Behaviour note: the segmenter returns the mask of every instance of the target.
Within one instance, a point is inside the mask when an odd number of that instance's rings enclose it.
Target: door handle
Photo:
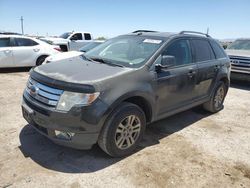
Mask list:
[[[40,51],[40,49],[38,48],[34,48],[33,51],[36,52]]]
[[[197,72],[191,69],[190,71],[189,69],[189,72],[187,74],[191,79],[196,73]]]

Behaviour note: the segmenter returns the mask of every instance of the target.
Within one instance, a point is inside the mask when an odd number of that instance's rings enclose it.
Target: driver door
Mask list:
[[[84,46],[84,42],[83,38],[82,33],[76,33],[70,37],[70,41],[71,40],[69,44],[69,45],[70,48],[69,48],[72,52],[72,50],[77,51],[82,47]]]
[[[197,69],[197,65],[192,61],[192,56],[190,48],[189,40],[183,39],[177,39],[168,46],[163,52],[161,56],[166,55],[175,57],[175,65],[167,68],[161,68],[161,71],[157,73],[157,91],[158,99],[157,110],[158,118],[163,117],[172,111],[180,108],[192,102],[192,100],[196,98],[194,90],[195,90]]]

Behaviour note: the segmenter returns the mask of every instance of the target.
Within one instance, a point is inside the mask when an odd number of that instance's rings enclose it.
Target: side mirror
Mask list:
[[[155,66],[156,72],[160,72],[162,68],[168,68],[174,66],[176,64],[176,60],[174,56],[163,55],[161,61],[161,63],[160,64],[156,64]]]

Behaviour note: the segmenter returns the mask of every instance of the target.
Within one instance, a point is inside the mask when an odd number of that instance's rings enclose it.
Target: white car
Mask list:
[[[64,33],[58,37],[48,37],[42,38],[40,39],[47,42],[50,44],[52,44],[60,46],[61,50],[64,52],[69,51],[73,51],[73,50],[77,51],[86,44],[87,44],[92,41],[93,37],[89,32],[67,32],[65,33]]]
[[[15,67],[24,67],[37,66],[42,64],[46,57],[59,53],[59,47],[53,46],[37,39],[20,35],[0,35],[0,68]]]
[[[104,42],[103,40],[96,40],[92,42],[90,42],[81,48],[80,49],[79,51],[71,51],[57,54],[53,55],[50,56],[46,58],[43,64],[55,62],[62,60],[69,59],[75,57],[76,57],[83,54],[88,51],[96,47]]]

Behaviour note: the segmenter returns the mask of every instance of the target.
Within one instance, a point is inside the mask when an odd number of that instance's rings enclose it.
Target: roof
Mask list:
[[[168,38],[174,36],[185,36],[200,37],[204,37],[209,38],[211,37],[207,34],[199,32],[191,31],[182,31],[178,33],[170,32],[161,32],[157,31],[143,30],[138,30],[128,34],[129,35],[141,35],[151,37]]]
[[[0,34],[0,38],[4,38],[8,37],[6,38],[11,37],[25,38],[30,38],[35,39],[32,37],[22,35],[10,34],[11,35],[7,34]]]

